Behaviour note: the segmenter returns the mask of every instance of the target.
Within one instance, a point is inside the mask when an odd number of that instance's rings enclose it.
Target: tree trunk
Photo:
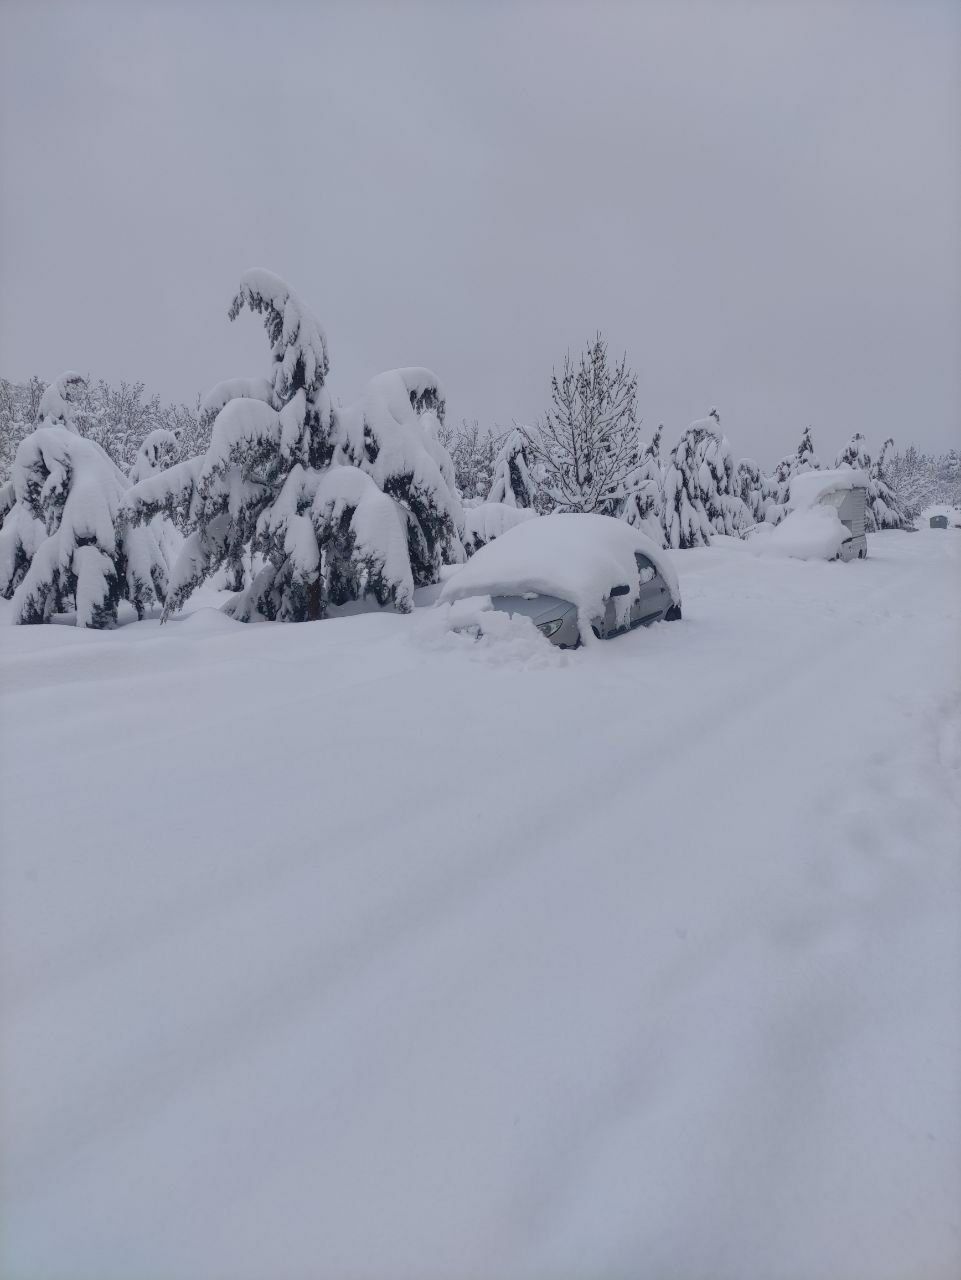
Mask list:
[[[313,621],[321,619],[321,584],[319,574],[316,579],[307,586],[307,621]]]

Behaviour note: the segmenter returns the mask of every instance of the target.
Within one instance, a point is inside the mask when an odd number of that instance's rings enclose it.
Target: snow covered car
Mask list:
[[[485,546],[447,579],[438,601],[442,604],[478,597],[489,597],[494,610],[528,617],[553,645],[574,648],[589,634],[605,639],[642,625],[681,618],[681,600],[677,577],[669,556],[650,539],[621,520],[594,514],[557,514],[532,519],[516,526]]]

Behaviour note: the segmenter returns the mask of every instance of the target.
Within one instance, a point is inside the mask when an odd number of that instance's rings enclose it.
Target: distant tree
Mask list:
[[[802,473],[807,471],[820,469],[821,465],[814,449],[811,429],[809,425],[804,430],[796,454],[796,462],[792,474]]]
[[[537,488],[532,472],[531,456],[533,451],[528,437],[519,429],[515,427],[506,436],[497,454],[488,501],[521,508],[534,508]]]
[[[540,464],[543,487],[551,504],[559,511],[616,514],[626,495],[627,480],[636,464],[636,375],[626,367],[626,356],[616,365],[609,364],[606,340],[598,333],[576,363],[568,351],[561,372],[552,376],[552,406],[530,434],[534,459]]]

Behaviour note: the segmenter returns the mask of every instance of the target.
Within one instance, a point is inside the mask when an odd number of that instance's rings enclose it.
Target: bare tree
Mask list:
[[[552,375],[552,407],[529,435],[533,455],[539,465],[541,485],[556,510],[568,512],[594,512],[616,515],[626,496],[631,475],[637,465],[636,374],[626,366],[626,354],[616,366],[609,364],[606,341],[599,332],[576,363],[568,351],[561,372]]]

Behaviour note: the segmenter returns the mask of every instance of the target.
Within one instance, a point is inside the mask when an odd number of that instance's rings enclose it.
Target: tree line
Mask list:
[[[244,307],[262,317],[271,355],[266,374],[221,382],[192,408],[147,397],[142,383],[111,385],[67,372],[51,383],[0,381],[0,592],[13,600],[15,621],[40,622],[73,610],[79,625],[111,626],[124,600],[140,615],[159,604],[165,618],[214,575],[235,593],[226,610],[239,619],[308,620],[364,596],[406,612],[416,588],[437,581],[441,565],[461,560],[517,522],[551,511],[603,513],[626,521],[665,547],[706,546],[714,534],[741,536],[760,521],[776,523],[790,510],[791,477],[820,467],[810,427],[769,475],[750,459],[736,460],[716,409],[686,428],[668,454],[662,448],[663,427],[643,439],[637,414],[637,378],[624,357],[613,360],[600,333],[576,357],[569,352],[551,378],[550,406],[539,421],[502,432],[485,431],[477,421],[448,424],[444,391],[435,375],[423,367],[394,370],[372,379],[359,399],[345,407],[330,398],[327,339],[311,310],[286,283],[267,271],[246,272],[227,315],[233,320]],[[874,459],[857,432],[833,462],[868,473],[868,528],[899,528],[930,500],[960,500],[961,474],[957,453],[933,460],[913,449],[897,455],[889,438]]]

